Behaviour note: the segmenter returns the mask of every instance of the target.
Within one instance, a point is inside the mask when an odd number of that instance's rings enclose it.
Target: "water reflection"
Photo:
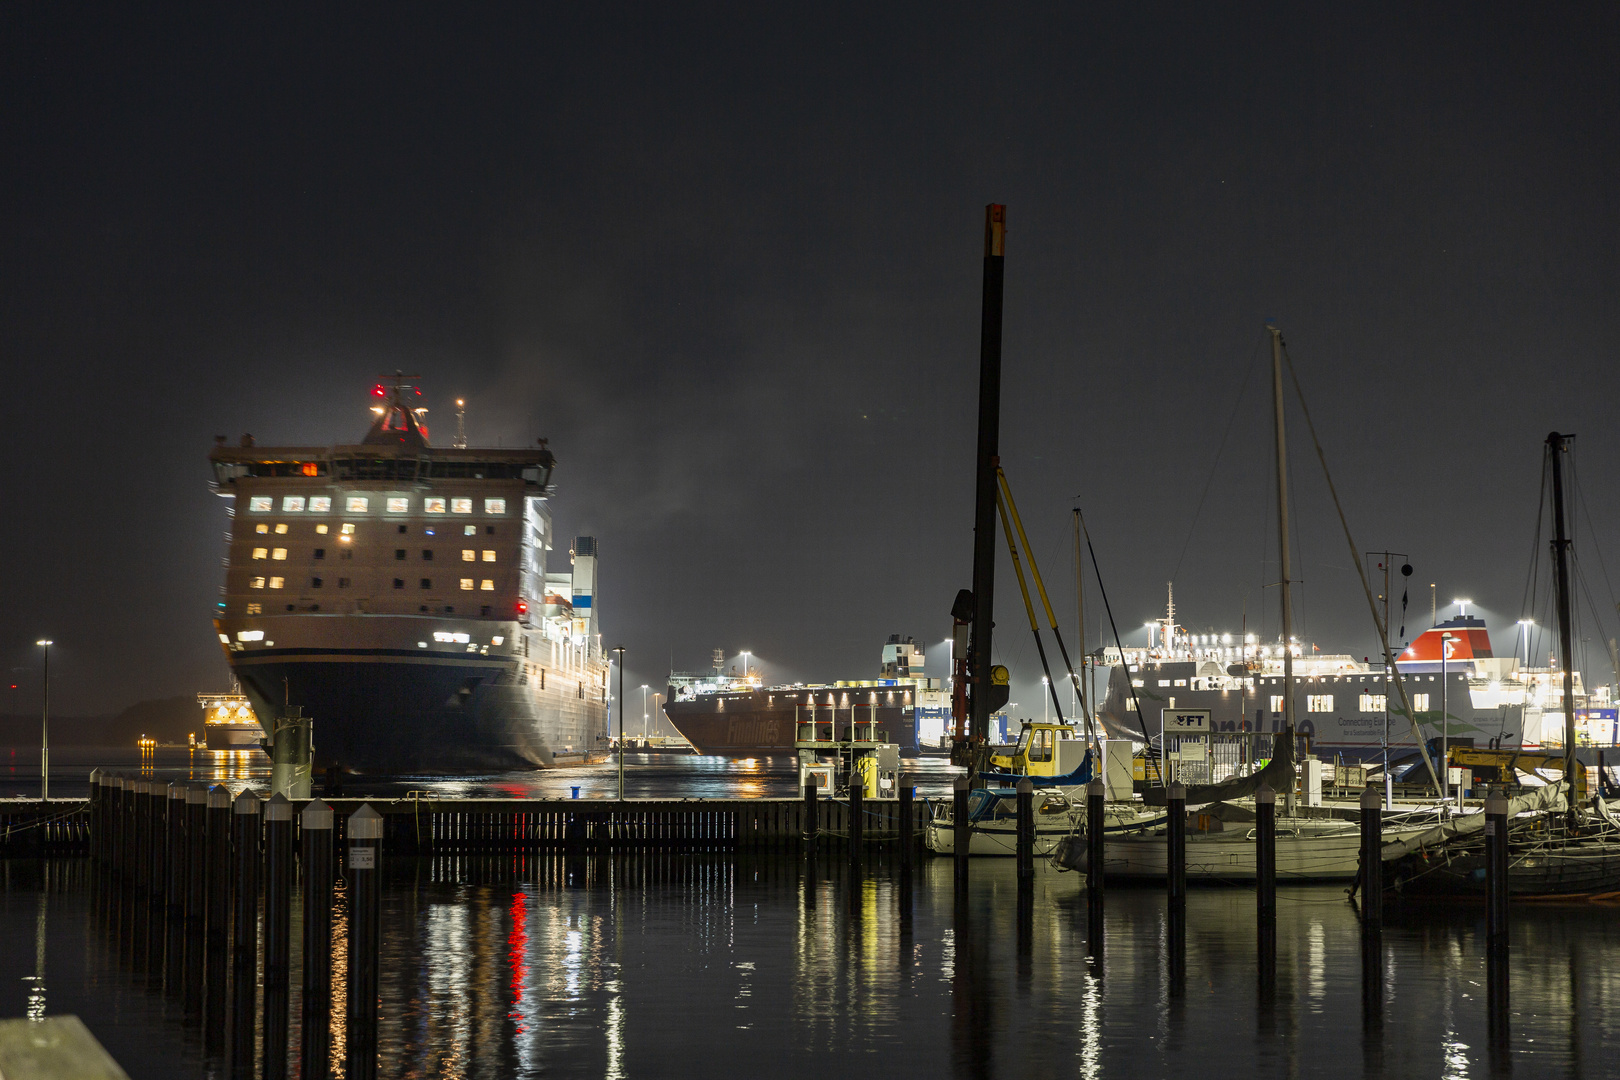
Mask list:
[[[384,892],[380,1040],[383,1077],[645,1076],[690,1073],[808,1077],[849,1070],[939,1076],[1315,1075],[1362,1071],[1365,1075],[1480,1076],[1503,1071],[1489,1053],[1480,913],[1463,908],[1391,914],[1380,936],[1366,936],[1339,889],[1289,890],[1278,910],[1276,994],[1269,1010],[1258,1002],[1252,890],[1193,890],[1179,935],[1159,889],[1111,890],[1103,913],[1108,967],[1092,955],[1091,910],[1074,877],[1042,869],[1023,912],[1012,861],[976,861],[967,891],[957,894],[948,861],[921,862],[908,877],[875,857],[857,875],[842,856],[821,859],[651,855],[639,858],[516,856],[390,862]],[[0,1012],[16,1016],[49,1009],[78,1012],[136,1077],[199,1075],[198,1038],[119,950],[112,920],[95,920],[87,874],[48,879],[34,863],[0,862],[0,940],[34,946],[0,950]],[[1520,1075],[1576,1074],[1620,1053],[1620,1020],[1609,1014],[1620,966],[1620,927],[1608,909],[1520,907],[1513,923],[1513,1056]],[[346,911],[339,903],[332,1038],[341,1061]],[[42,996],[47,957],[52,978],[49,1003]]]

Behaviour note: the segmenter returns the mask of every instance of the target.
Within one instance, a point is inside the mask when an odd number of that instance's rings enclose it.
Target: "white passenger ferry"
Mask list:
[[[256,712],[266,717],[288,703],[313,716],[316,763],[382,772],[440,772],[577,763],[606,751],[609,665],[596,626],[596,539],[582,536],[571,545],[569,573],[548,574],[546,556],[554,547],[548,502],[555,460],[542,439],[533,449],[480,449],[431,447],[418,388],[402,379],[373,388],[374,423],[360,444],[325,447],[260,447],[247,435],[236,448],[218,444],[210,455],[216,492],[232,501],[226,579],[214,619],[220,645]]]

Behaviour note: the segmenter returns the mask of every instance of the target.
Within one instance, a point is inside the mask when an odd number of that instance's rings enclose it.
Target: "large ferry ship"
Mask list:
[[[1171,606],[1148,648],[1106,649],[1103,660],[1111,665],[1107,693],[1099,715],[1111,736],[1141,741],[1159,739],[1166,710],[1209,709],[1212,730],[1228,732],[1281,731],[1284,719],[1283,642],[1261,644],[1254,635],[1193,634],[1176,624]],[[1522,668],[1515,657],[1495,657],[1484,621],[1461,615],[1438,623],[1396,654],[1396,662],[1426,740],[1441,736],[1478,745],[1534,748],[1562,741],[1561,673],[1550,668]],[[1392,753],[1416,752],[1416,741],[1392,679],[1368,658],[1324,653],[1292,641],[1296,729],[1311,738],[1313,753],[1364,761],[1382,754],[1386,736]],[[1608,706],[1606,687],[1589,700],[1576,675],[1578,705]],[[1558,732],[1544,731],[1543,716],[1557,717]]]
[[[915,709],[924,694],[938,694],[937,681],[921,675],[921,652],[911,640],[892,636],[884,651],[884,666],[875,680],[766,686],[757,672],[724,670],[724,654],[717,649],[712,672],[671,672],[664,714],[698,754],[734,757],[790,756],[794,754],[798,721],[813,719],[834,724],[834,738],[847,738],[854,723],[875,719],[883,738],[910,754],[918,745]]]
[[[595,539],[574,540],[568,573],[548,573],[547,556],[554,544],[549,506],[555,460],[543,439],[531,449],[469,449],[461,436],[451,448],[431,447],[420,388],[402,378],[373,388],[374,421],[359,445],[260,447],[247,435],[236,448],[219,441],[210,456],[216,492],[232,502],[226,575],[214,622],[226,659],[260,717],[291,703],[312,716],[316,763],[376,772],[439,772],[545,766],[587,760],[606,752],[609,666],[597,629]]]

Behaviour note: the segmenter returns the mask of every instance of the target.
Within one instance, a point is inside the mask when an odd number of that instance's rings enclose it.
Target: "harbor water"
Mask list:
[[[1028,917],[1020,919],[1014,859],[973,859],[967,891],[957,893],[950,861],[919,854],[911,872],[877,848],[857,870],[842,852],[810,860],[792,855],[519,853],[384,859],[381,904],[379,1076],[400,1078],[912,1075],[1136,1077],[1203,1076],[1610,1076],[1620,1065],[1620,923],[1612,906],[1516,904],[1511,921],[1510,1056],[1488,1049],[1483,907],[1465,905],[1388,910],[1367,994],[1361,924],[1342,887],[1284,888],[1279,894],[1275,983],[1258,980],[1254,891],[1236,886],[1192,889],[1179,934],[1160,888],[1110,888],[1099,938],[1094,940],[1082,878],[1038,862]],[[224,1077],[224,1068],[155,977],[137,970],[100,905],[88,859],[0,859],[0,1016],[78,1014],[132,1077]],[[627,794],[787,795],[795,785],[790,762],[739,762],[655,754],[628,756]],[[598,767],[494,777],[347,778],[348,794],[387,797],[426,787],[443,794],[607,797],[616,790],[616,770]],[[184,752],[144,762],[155,779],[197,779],[260,787],[262,758],[197,760]],[[334,1054],[342,1062],[347,900],[340,884],[334,939]],[[0,772],[7,795],[35,795],[38,780],[20,768]],[[64,757],[59,795],[74,798],[86,763]],[[298,951],[294,950],[291,1073],[298,1076]],[[915,767],[929,785],[949,781],[945,762],[922,760]],[[132,773],[144,763],[101,755],[96,763]]]

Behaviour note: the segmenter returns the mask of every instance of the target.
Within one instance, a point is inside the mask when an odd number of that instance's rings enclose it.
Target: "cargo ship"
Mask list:
[[[213,619],[219,643],[256,714],[268,717],[284,705],[300,706],[313,718],[314,763],[376,773],[460,772],[573,764],[602,757],[608,738],[608,664],[598,629],[596,540],[580,536],[567,548],[571,564],[565,573],[549,573],[546,556],[555,547],[549,503],[556,460],[543,439],[529,449],[475,449],[460,434],[451,448],[431,446],[420,387],[402,376],[373,387],[371,428],[357,445],[259,447],[250,435],[231,447],[219,436],[210,457],[214,490],[230,502],[225,580]]]
[[[798,721],[813,719],[834,725],[834,739],[848,738],[854,722],[875,719],[882,740],[898,744],[903,754],[917,751],[916,707],[922,694],[938,693],[937,682],[921,674],[921,652],[911,640],[892,636],[884,651],[884,663],[879,679],[812,684],[765,685],[757,671],[726,669],[723,653],[717,649],[712,672],[671,672],[664,714],[698,754],[731,757],[793,756]]]

